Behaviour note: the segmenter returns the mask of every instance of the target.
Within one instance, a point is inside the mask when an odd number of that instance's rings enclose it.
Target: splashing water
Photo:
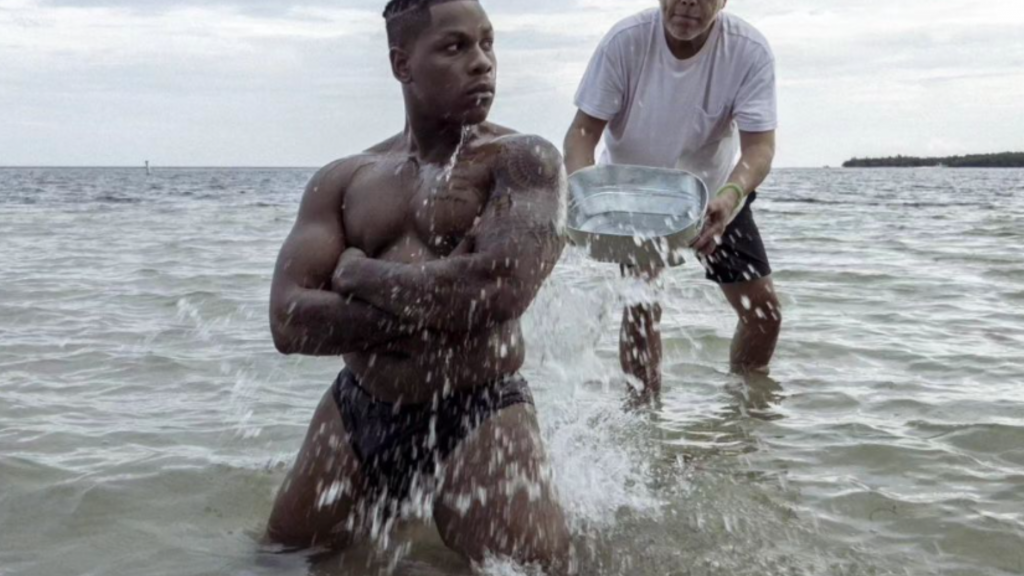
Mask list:
[[[177,303],[177,321],[189,331],[213,356],[221,358],[218,367],[220,375],[233,381],[228,402],[221,405],[227,412],[224,420],[231,423],[236,435],[246,439],[254,439],[260,436],[262,428],[253,422],[254,409],[263,381],[251,368],[228,359],[233,354],[223,346],[216,333],[229,330],[232,325],[243,317],[247,320],[253,320],[252,310],[241,309],[229,317],[210,320],[204,317],[200,304],[195,303],[188,298],[180,298]]]
[[[462,151],[472,133],[474,126],[468,125],[462,127],[459,140],[448,162],[443,169],[439,178],[445,184],[449,183]]]
[[[780,171],[757,204],[789,321],[773,380],[729,376],[726,364],[736,316],[697,266],[685,266],[667,277],[663,289],[666,390],[660,410],[624,412],[617,344],[622,301],[631,288],[614,267],[593,264],[571,249],[523,322],[530,357],[524,372],[532,386],[559,497],[569,516],[582,574],[597,576],[819,576],[967,576],[1021,573],[1021,520],[1011,513],[1022,499],[1021,337],[1024,272],[1014,248],[1024,211],[1020,171],[851,171]],[[281,358],[266,337],[266,292],[277,249],[295,217],[296,192],[309,180],[309,171],[219,170],[217,194],[209,171],[165,170],[145,181],[141,170],[0,170],[5,249],[1,269],[0,412],[3,416],[0,515],[13,527],[0,538],[0,572],[20,575],[69,573],[291,576],[471,576],[471,569],[448,549],[427,520],[394,527],[385,554],[370,544],[323,561],[255,553],[276,491],[283,482],[316,404],[340,366],[336,359]],[[494,560],[480,569],[496,576],[522,576],[530,571]],[[329,482],[321,494],[325,505],[339,493]]]

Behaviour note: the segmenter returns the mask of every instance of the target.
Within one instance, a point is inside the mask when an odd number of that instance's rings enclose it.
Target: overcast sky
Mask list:
[[[146,158],[158,165],[251,166],[317,166],[366,147],[401,129],[403,122],[400,89],[389,73],[381,12],[386,0],[0,0],[0,165],[140,165]],[[929,155],[1024,150],[1024,0],[731,0],[727,8],[764,31],[775,49],[780,87],[779,166],[833,166],[850,157],[899,153]],[[560,143],[573,113],[572,96],[593,49],[612,24],[632,13],[657,4],[657,0],[483,0],[498,33],[499,92],[491,119],[525,132],[534,132]]]

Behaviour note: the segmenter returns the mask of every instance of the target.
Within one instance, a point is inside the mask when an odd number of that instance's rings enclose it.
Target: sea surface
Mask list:
[[[758,575],[1024,575],[1024,171],[924,170],[778,170],[764,186],[754,209],[768,246],[785,311],[785,327],[771,378],[742,379],[728,374],[727,355],[735,317],[692,259],[668,275],[659,297],[666,303],[666,390],[660,410],[626,412],[616,353],[619,306],[638,289],[617,277],[617,270],[569,252],[525,320],[530,353],[525,375],[532,381],[561,499],[569,513],[583,574],[635,576]],[[405,526],[385,551],[366,543],[343,555],[310,557],[269,554],[258,543],[276,491],[299,447],[314,407],[342,365],[338,360],[283,357],[272,348],[266,306],[273,266],[311,169],[119,169],[1,169],[0,174],[0,575],[55,576],[471,574],[426,523]],[[495,563],[484,568],[490,574],[517,574],[517,570]]]

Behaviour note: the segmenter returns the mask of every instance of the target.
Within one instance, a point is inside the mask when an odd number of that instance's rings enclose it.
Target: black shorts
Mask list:
[[[752,213],[751,204],[758,198],[755,191],[749,197],[744,207],[726,229],[722,239],[722,243],[710,257],[700,259],[706,271],[706,278],[719,284],[732,284],[755,280],[770,276],[772,272],[765,247]]]
[[[470,391],[453,393],[432,403],[417,405],[400,405],[378,401],[360,385],[354,373],[347,369],[338,376],[332,391],[352,448],[361,466],[361,471],[372,499],[400,503],[409,497],[414,485],[432,480],[438,466],[481,424],[500,411],[519,404],[534,404],[527,381],[518,375],[508,376]]]

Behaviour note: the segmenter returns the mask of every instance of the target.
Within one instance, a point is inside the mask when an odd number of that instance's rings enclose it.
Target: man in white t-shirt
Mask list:
[[[713,195],[704,230],[694,245],[710,280],[717,282],[740,318],[731,351],[732,370],[740,373],[767,372],[781,328],[781,309],[774,290],[769,262],[751,211],[757,188],[769,174],[774,156],[777,121],[774,58],[766,39],[751,25],[724,10],[727,0],[660,0],[660,9],[652,8],[621,21],[604,38],[593,57],[576,96],[577,115],[565,139],[565,158],[569,174],[595,164],[595,151],[603,136],[606,147],[601,163],[650,166],[687,170],[702,178]],[[624,371],[644,384],[641,400],[657,396],[661,385],[660,305],[656,304],[631,304],[624,312],[619,351]],[[659,271],[645,271],[648,278],[656,277]]]

